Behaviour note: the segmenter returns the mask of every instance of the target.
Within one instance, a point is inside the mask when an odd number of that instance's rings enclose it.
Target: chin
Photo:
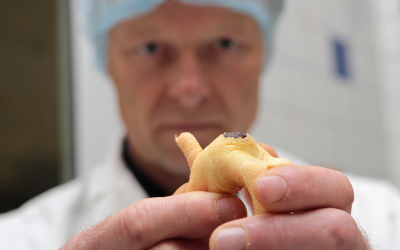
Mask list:
[[[175,134],[171,134],[165,138],[160,137],[156,146],[157,147],[156,151],[158,152],[157,162],[160,167],[166,169],[170,172],[175,174],[184,175],[184,174],[189,175],[190,171],[187,161],[183,153],[180,149],[176,144],[175,139]]]
[[[163,157],[159,159],[159,164],[170,173],[174,175],[184,176],[185,177],[189,178],[190,172],[190,168],[186,159],[184,155],[180,149],[171,150],[171,148],[167,149],[162,149],[164,153],[163,152]],[[177,147],[176,145],[173,146]]]

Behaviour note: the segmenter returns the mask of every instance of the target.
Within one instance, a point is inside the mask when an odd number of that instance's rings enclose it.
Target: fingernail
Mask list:
[[[217,201],[215,207],[217,215],[220,221],[223,223],[240,218],[242,218],[246,216],[246,211],[244,206],[242,202],[236,198],[231,197],[233,198],[224,198]]]
[[[268,203],[272,203],[277,202],[283,199],[285,196],[287,192],[287,183],[285,179],[279,176],[275,175],[271,176],[266,176],[261,178],[258,184],[258,191],[261,198],[264,202]]]
[[[247,245],[247,237],[246,233],[243,228],[239,227],[230,227],[232,228],[228,228],[224,229],[218,233],[217,240],[217,249],[220,250],[242,250],[246,249]]]

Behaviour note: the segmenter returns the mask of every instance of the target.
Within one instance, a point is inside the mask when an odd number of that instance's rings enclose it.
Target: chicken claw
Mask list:
[[[261,205],[255,197],[253,183],[257,176],[270,168],[276,167],[281,165],[292,164],[290,160],[273,157],[248,134],[238,132],[234,133],[225,133],[216,138],[214,141],[203,150],[194,136],[190,133],[185,132],[178,136],[175,136],[176,143],[183,152],[191,169],[191,173],[190,178],[186,192],[199,191],[220,192],[235,195],[244,187],[248,189],[253,202],[254,214],[263,214],[267,212]]]

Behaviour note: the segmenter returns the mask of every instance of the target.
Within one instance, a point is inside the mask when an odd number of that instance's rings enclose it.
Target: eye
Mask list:
[[[139,53],[145,55],[155,55],[161,52],[161,46],[159,44],[152,42],[148,43],[147,43],[139,47]]]
[[[219,40],[218,40],[217,44],[218,48],[223,50],[227,50],[231,49],[235,47],[235,43],[232,39],[228,38],[223,38]]]
[[[206,44],[204,52],[204,58],[206,58],[211,61],[209,62],[215,62],[232,57],[233,56],[237,55],[240,47],[240,44],[235,41],[237,40],[227,37],[220,37],[216,39],[209,42],[211,43]]]

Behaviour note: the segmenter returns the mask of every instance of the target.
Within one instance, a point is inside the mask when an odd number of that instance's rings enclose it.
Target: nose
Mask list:
[[[204,73],[201,68],[201,64],[200,59],[196,57],[195,53],[189,53],[189,52],[180,56],[179,60],[178,65],[177,75],[174,80],[169,87],[168,93],[169,97],[177,101],[182,107],[187,108],[195,108],[199,106],[209,97],[210,93],[210,87],[207,82]]]

